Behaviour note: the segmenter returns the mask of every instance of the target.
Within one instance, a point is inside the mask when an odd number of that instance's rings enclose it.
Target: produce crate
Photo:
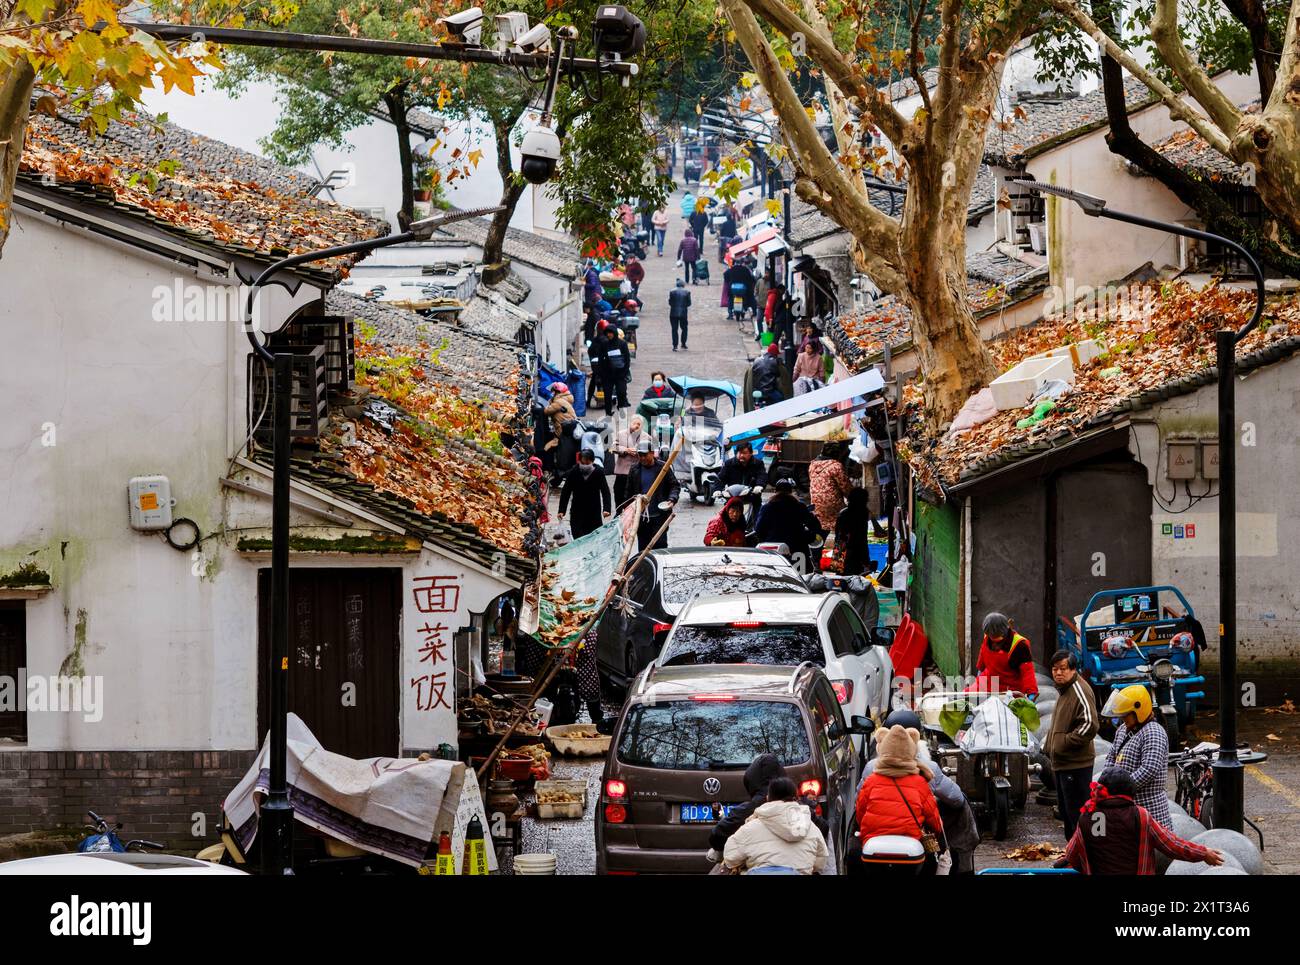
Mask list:
[[[587,781],[554,779],[536,782],[535,791],[539,796],[547,791],[559,791],[568,792],[579,797],[577,801],[566,803],[542,803],[539,798],[537,804],[538,817],[543,820],[554,819],[580,819],[583,815],[587,802]]]

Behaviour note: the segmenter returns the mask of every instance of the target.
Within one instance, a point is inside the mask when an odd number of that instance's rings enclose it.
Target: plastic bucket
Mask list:
[[[552,853],[529,853],[516,856],[514,860],[514,875],[556,875],[556,856]]]

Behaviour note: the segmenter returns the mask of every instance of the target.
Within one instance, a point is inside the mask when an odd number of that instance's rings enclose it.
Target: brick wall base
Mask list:
[[[123,823],[122,838],[145,838],[165,843],[169,851],[194,852],[215,841],[221,818],[220,803],[245,774],[255,758],[257,751],[137,751],[68,752],[0,750],[0,835],[85,825],[85,810],[92,809],[105,818]],[[194,832],[198,812],[205,816],[205,832],[197,837]]]

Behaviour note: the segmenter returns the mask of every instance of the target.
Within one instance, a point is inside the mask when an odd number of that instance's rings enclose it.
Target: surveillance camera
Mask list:
[[[495,15],[496,29],[496,45],[498,50],[504,52],[520,37],[527,33],[529,28],[529,20],[527,14],[517,11],[513,11]]]
[[[641,52],[645,44],[646,34],[644,23],[622,5],[605,5],[598,8],[594,25],[594,37],[598,53],[603,58],[615,60]]]
[[[456,44],[467,46],[480,46],[483,16],[481,8],[473,7],[467,10],[441,18],[436,22],[445,26]]]
[[[514,45],[515,49],[523,53],[542,53],[550,50],[551,34],[549,29],[544,23],[535,25],[516,40]]]
[[[554,173],[561,155],[561,146],[559,138],[549,126],[540,124],[531,129],[524,137],[521,144],[522,163],[521,172],[526,180],[534,184],[542,184],[550,180]]]

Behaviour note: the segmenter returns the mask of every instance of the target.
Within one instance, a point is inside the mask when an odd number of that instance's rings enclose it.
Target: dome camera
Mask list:
[[[521,171],[525,179],[534,184],[543,184],[550,180],[556,170],[561,154],[561,143],[555,132],[546,124],[539,124],[531,129],[524,137],[521,144],[521,152],[522,156]]]
[[[446,27],[451,37],[451,41],[457,44],[467,46],[480,46],[483,17],[481,8],[473,7],[464,11],[444,17],[438,19],[438,23]]]

